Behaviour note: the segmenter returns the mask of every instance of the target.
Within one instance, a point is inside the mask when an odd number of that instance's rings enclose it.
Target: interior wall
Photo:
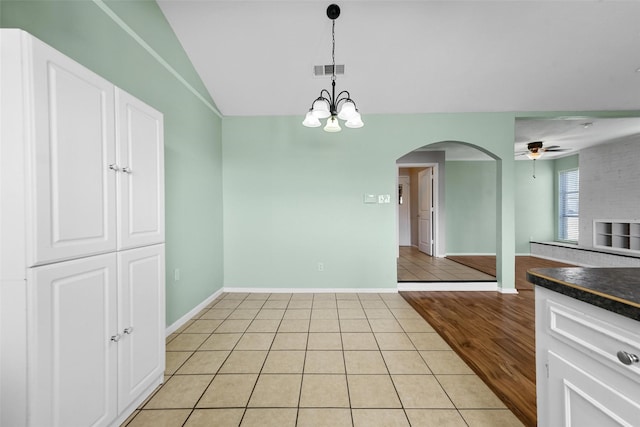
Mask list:
[[[0,26],[6,28],[19,28],[27,31],[163,113],[165,129],[166,257],[167,270],[166,283],[167,323],[171,324],[192,309],[222,286],[223,270],[221,120],[214,111],[215,107],[199,77],[156,3],[151,1],[107,1],[102,4],[113,14],[112,18],[98,4],[91,1],[17,1],[3,0],[0,4]],[[133,31],[155,50],[191,88],[187,87],[134,39],[127,31]],[[174,280],[174,269],[180,269],[180,281]]]
[[[580,151],[579,163],[580,177],[580,215],[579,246],[589,248],[593,247],[593,220],[640,220],[640,211],[639,207],[640,189],[640,136],[636,136],[589,148]]]
[[[395,204],[364,203],[364,194],[395,195],[398,170],[396,160],[420,147],[442,140],[468,141],[502,158],[501,175],[493,184],[501,189],[500,216],[493,220],[500,224],[500,234],[494,234],[493,239],[500,241],[500,254],[506,261],[502,279],[508,287],[513,285],[514,228],[513,217],[513,192],[514,170],[513,150],[514,116],[510,114],[436,114],[365,117],[366,126],[358,130],[346,129],[336,134],[329,134],[319,129],[309,129],[300,125],[301,117],[224,117],[223,122],[223,154],[225,285],[231,288],[358,289],[396,289],[397,222]],[[323,264],[323,271],[319,271],[318,262]],[[247,268],[247,260],[251,260],[251,268]]]
[[[496,231],[495,217],[496,213],[496,161],[448,161],[445,188],[448,202],[447,211],[447,255],[478,255],[487,254],[492,255],[496,253],[495,237]],[[516,254],[529,254],[529,240],[545,241],[552,239],[554,227],[553,200],[554,161],[536,161],[536,179],[532,175],[532,161],[515,161],[515,179],[516,185],[514,219],[516,224],[514,238]]]

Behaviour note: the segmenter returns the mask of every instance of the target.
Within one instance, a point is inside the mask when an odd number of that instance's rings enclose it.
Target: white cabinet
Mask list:
[[[163,115],[22,30],[0,30],[0,93],[0,236],[0,426],[117,426],[163,381],[165,313]]]
[[[117,334],[116,314],[117,306],[117,283],[116,255],[112,253],[38,267],[30,270],[27,285],[30,303],[29,314],[30,359],[30,372],[29,379],[30,399],[29,404],[30,424],[36,426],[95,426],[106,425],[116,417],[117,357],[118,344],[108,338]]]
[[[639,322],[536,285],[536,341],[538,426],[633,426],[640,417],[640,367],[638,363],[624,364],[618,359],[617,352],[622,351],[640,356],[640,326]]]
[[[118,173],[118,249],[130,248],[164,241],[164,187],[163,166],[164,162],[163,123],[162,115],[124,91],[116,90],[117,116],[117,148],[116,152]]]
[[[108,166],[115,163],[116,155],[114,86],[110,83],[36,39],[23,37],[22,43],[31,47],[33,96],[24,99],[26,109],[34,114],[27,124],[33,142],[24,156],[27,163],[27,189],[31,191],[32,203],[27,218],[27,237],[34,242],[27,247],[28,265],[31,266],[93,254],[109,252],[116,249],[116,174]]]
[[[124,410],[159,378],[163,378],[165,361],[164,357],[165,333],[164,322],[165,314],[164,285],[165,280],[163,244],[144,247],[118,252],[118,311],[117,334],[120,334],[118,345],[118,411]]]

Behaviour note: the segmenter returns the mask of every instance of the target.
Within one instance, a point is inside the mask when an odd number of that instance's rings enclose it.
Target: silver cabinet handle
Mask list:
[[[118,342],[120,340],[121,336],[120,334],[116,334],[116,335],[111,336],[110,340],[113,342]]]
[[[121,169],[115,164],[109,164],[109,169],[114,171],[117,172]]]
[[[621,362],[626,365],[631,365],[634,363],[638,363],[640,360],[637,355],[633,354],[631,354],[622,350],[617,352],[617,356],[620,361]]]
[[[132,327],[128,327],[123,330],[124,335],[125,334],[131,334],[133,332],[134,328]]]
[[[128,167],[123,167],[122,170],[122,172],[129,174],[133,173],[132,172],[130,168]]]

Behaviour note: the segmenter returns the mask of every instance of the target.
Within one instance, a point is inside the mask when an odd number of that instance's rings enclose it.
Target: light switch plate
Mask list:
[[[377,203],[377,196],[374,194],[364,194],[363,200],[365,204],[370,203]]]

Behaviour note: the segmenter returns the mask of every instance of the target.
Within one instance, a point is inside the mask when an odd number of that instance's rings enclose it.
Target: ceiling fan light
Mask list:
[[[542,158],[543,152],[541,151],[537,151],[533,152],[530,152],[526,154],[529,159],[534,160],[539,159],[541,156]]]
[[[324,131],[329,132],[340,132],[341,130],[341,126],[340,128],[339,122],[336,116],[331,116],[327,121],[325,128],[324,126]]]
[[[349,128],[360,128],[364,126],[360,113],[356,110],[354,115],[345,123],[345,126]]]
[[[339,113],[337,117],[343,120],[349,120],[357,113],[356,110],[355,105],[352,101],[348,100],[343,103]]]
[[[313,104],[312,108],[312,112],[315,117],[319,119],[327,118],[331,116],[331,113],[329,109],[329,105],[327,101],[323,99],[317,99]]]
[[[312,111],[308,111],[310,112],[307,112],[304,120],[302,123],[304,126],[312,128],[321,126],[321,123],[319,119],[314,115]]]

